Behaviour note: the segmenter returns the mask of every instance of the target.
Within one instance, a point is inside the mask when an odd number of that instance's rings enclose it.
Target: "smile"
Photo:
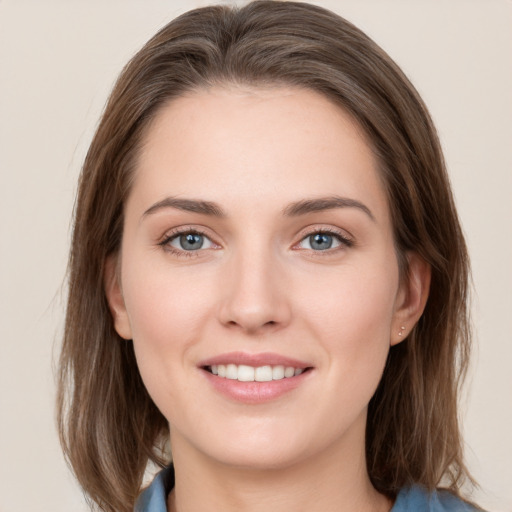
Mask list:
[[[212,365],[206,368],[209,371],[214,375],[231,380],[236,380],[242,382],[266,382],[285,379],[300,375],[305,370],[302,368],[296,368],[292,366],[276,365],[267,365],[255,367],[247,365],[225,364],[220,364],[216,365]]]
[[[232,352],[222,354],[200,361],[197,366],[208,383],[216,392],[234,402],[253,405],[267,403],[285,396],[297,389],[307,385],[315,375],[315,368],[311,361],[295,359],[284,355],[269,352],[254,354],[243,352]]]

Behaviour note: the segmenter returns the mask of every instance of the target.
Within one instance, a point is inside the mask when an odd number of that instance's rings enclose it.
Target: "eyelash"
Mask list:
[[[335,238],[340,242],[340,246],[332,249],[321,250],[313,251],[315,256],[326,256],[331,255],[339,250],[350,248],[354,246],[354,241],[341,232],[335,229],[331,228],[315,228],[303,235],[299,243],[316,234],[326,234],[331,236]]]
[[[187,234],[199,235],[204,237],[209,238],[206,233],[197,228],[191,229],[193,228],[184,227],[186,228],[178,228],[174,230],[170,233],[160,242],[157,244],[170,253],[178,257],[183,257],[187,258],[196,257],[199,255],[200,250],[192,251],[179,250],[171,246],[170,243],[172,241],[176,238],[182,235]]]
[[[199,256],[200,249],[193,251],[180,250],[175,248],[170,245],[170,242],[179,236],[186,234],[200,235],[209,239],[208,235],[199,229],[195,228],[178,228],[174,230],[160,242],[157,244],[170,253],[178,257],[183,257],[187,258]],[[341,245],[333,249],[320,250],[316,251],[312,250],[315,256],[326,256],[331,255],[341,249],[346,248],[354,247],[354,241],[343,234],[341,232],[331,228],[316,228],[304,234],[298,243],[294,245],[294,247],[306,239],[316,234],[326,234],[334,237],[339,241]]]

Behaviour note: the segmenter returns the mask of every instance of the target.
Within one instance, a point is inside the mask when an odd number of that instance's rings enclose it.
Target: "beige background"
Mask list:
[[[63,285],[75,185],[81,162],[112,83],[126,60],[160,27],[182,11],[208,2],[148,0],[100,1],[0,0],[0,437],[0,511],[86,511],[85,503],[61,456],[53,420],[54,384],[51,359],[57,354],[63,318]],[[508,0],[327,0],[317,3],[332,8],[369,33],[407,72],[428,104],[439,129],[473,261],[475,290],[474,317],[478,345],[471,374],[472,382],[464,408],[464,427],[469,465],[483,488],[475,496],[489,510],[512,511],[512,151],[512,2]]]

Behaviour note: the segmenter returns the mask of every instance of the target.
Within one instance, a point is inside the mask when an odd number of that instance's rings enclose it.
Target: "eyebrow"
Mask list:
[[[306,199],[291,203],[282,210],[282,214],[287,217],[295,217],[311,213],[340,208],[355,208],[360,210],[366,214],[371,220],[375,221],[375,218],[369,208],[361,202],[354,199],[337,196],[324,197],[311,199]],[[222,218],[228,217],[223,209],[216,203],[210,201],[178,198],[174,197],[167,197],[153,205],[144,212],[143,218],[162,209],[171,208]]]
[[[356,208],[364,212],[371,220],[375,221],[375,218],[370,209],[366,205],[359,201],[354,199],[337,196],[331,196],[319,198],[302,200],[289,205],[282,211],[285,216],[293,217],[326,210],[341,208]]]
[[[213,202],[201,200],[185,199],[173,197],[167,197],[153,205],[144,212],[143,217],[154,213],[165,208],[172,208],[217,217],[226,217],[225,213],[220,206]]]

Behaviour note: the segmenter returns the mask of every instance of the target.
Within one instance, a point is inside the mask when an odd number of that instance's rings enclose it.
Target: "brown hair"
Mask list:
[[[392,213],[396,248],[403,270],[407,273],[406,251],[413,250],[432,266],[431,292],[423,315],[406,341],[391,348],[382,380],[369,406],[366,441],[367,468],[375,489],[392,497],[403,486],[419,482],[431,490],[441,483],[457,493],[468,474],[462,460],[462,444],[457,415],[457,397],[468,361],[470,337],[467,306],[468,258],[436,132],[422,99],[395,63],[368,37],[344,19],[320,7],[294,2],[256,1],[242,8],[215,6],[190,11],[165,26],[131,59],[116,83],[84,163],[80,179],[69,265],[69,295],[59,377],[58,418],[62,445],[75,474],[89,497],[104,511],[132,511],[148,461],[163,465],[168,463],[161,448],[169,433],[167,423],[148,395],[138,371],[132,344],[116,334],[104,291],[103,275],[106,257],[119,251],[123,225],[123,210],[137,160],[138,149],[148,124],[165,102],[190,90],[219,84],[284,85],[311,89],[330,98],[356,119],[365,132],[378,158]]]

